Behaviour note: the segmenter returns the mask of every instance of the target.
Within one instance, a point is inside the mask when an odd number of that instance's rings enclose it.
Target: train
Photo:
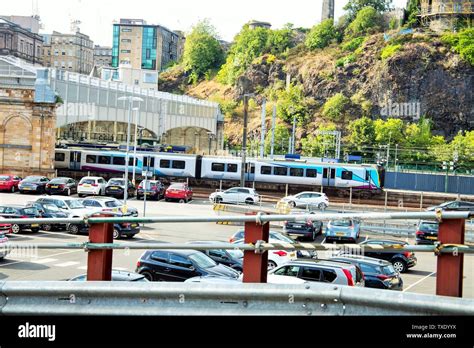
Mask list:
[[[274,184],[283,184],[340,188],[351,188],[359,190],[378,191],[383,190],[383,168],[376,165],[333,163],[318,163],[307,160],[287,159],[255,159],[249,158],[245,165],[245,181],[252,182]],[[135,172],[140,174],[146,172],[157,178],[172,178],[223,181],[241,181],[242,164],[241,157],[217,157],[188,154],[138,152],[135,158],[133,153],[129,153],[129,164],[128,169],[131,174],[135,165]],[[126,153],[122,151],[78,148],[56,148],[55,153],[55,169],[60,170],[102,173],[112,175],[124,175],[126,168]]]

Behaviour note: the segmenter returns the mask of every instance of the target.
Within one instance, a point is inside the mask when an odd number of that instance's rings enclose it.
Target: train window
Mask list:
[[[274,175],[279,176],[287,176],[288,174],[288,169],[283,167],[275,167],[274,170]]]
[[[111,162],[111,157],[109,156],[99,156],[99,164],[110,164]]]
[[[353,172],[349,171],[342,171],[341,178],[344,180],[352,180],[353,176]]]
[[[123,157],[114,157],[113,160],[113,165],[115,165],[124,166],[125,164],[125,158]]]
[[[225,164],[223,163],[212,163],[212,165],[211,170],[215,172],[225,172]]]
[[[160,168],[170,168],[171,166],[171,161],[169,160],[160,160]]]
[[[143,162],[145,167],[149,167],[153,168],[154,167],[154,163],[155,159],[152,157],[144,157]]]
[[[227,172],[236,173],[238,172],[238,165],[236,164],[228,164],[227,168]]]
[[[291,168],[290,171],[290,176],[295,177],[303,177],[304,175],[304,169],[298,168]]]
[[[172,166],[173,169],[185,169],[185,161],[173,161]]]
[[[328,168],[324,168],[323,171],[323,178],[326,179],[328,178]]]
[[[370,175],[369,171],[366,171],[365,181],[366,179],[366,181],[370,181]]]
[[[65,160],[65,154],[63,153],[56,153],[55,156],[55,161],[64,162]]]
[[[317,176],[317,170],[313,169],[306,169],[306,177],[311,178],[316,178]]]
[[[137,159],[132,157],[129,157],[129,166],[137,166]],[[135,160],[135,164],[134,162]]]
[[[272,173],[272,167],[268,166],[262,166],[261,169],[261,174],[264,175],[271,175]]]
[[[86,158],[86,163],[90,164],[94,164],[97,163],[97,156],[95,155],[87,155]]]

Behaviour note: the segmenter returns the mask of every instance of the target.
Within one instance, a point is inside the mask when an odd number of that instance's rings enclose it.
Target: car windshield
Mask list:
[[[445,207],[455,202],[450,201],[448,202],[446,202],[439,205],[439,207]]]
[[[57,179],[52,179],[50,182],[50,184],[63,184],[67,182],[69,180],[65,178],[55,178]]]
[[[10,180],[10,176],[0,176],[0,181],[6,181]]]
[[[169,189],[179,190],[183,190],[184,189],[184,185],[176,184],[174,184],[170,186]]]
[[[146,189],[151,189],[151,187],[157,186],[159,185],[158,182],[154,181],[146,181]],[[145,188],[145,181],[143,181],[140,183],[140,187]]]
[[[199,252],[189,255],[189,259],[197,266],[200,268],[206,269],[209,268],[214,267],[218,264],[210,258],[204,254],[200,252]]]
[[[60,210],[56,205],[50,204],[46,204],[42,206],[44,207],[42,208],[44,208],[46,212],[59,212]]]
[[[239,259],[243,258],[244,254],[243,251],[236,249],[232,249],[230,250],[226,250],[231,256],[234,259]]]
[[[352,221],[350,220],[336,220],[338,221],[333,221],[331,224],[334,226],[344,227],[348,227],[352,226]]]
[[[81,179],[81,184],[87,184],[91,185],[96,183],[95,179],[83,179],[82,181]]]
[[[270,238],[276,239],[290,244],[295,244],[295,241],[292,239],[282,234],[278,233],[271,233],[270,236]]]
[[[105,202],[105,206],[111,208],[119,207],[123,204],[120,203],[120,201],[110,200],[112,201],[107,201]]]
[[[381,267],[382,271],[382,274],[387,275],[392,275],[397,273],[392,265],[389,265]]]
[[[116,179],[112,180],[110,180],[108,184],[110,185],[114,185],[123,186],[124,184],[124,180]]]
[[[23,182],[28,183],[34,183],[39,182],[41,178],[39,177],[28,177],[23,180]]]
[[[69,200],[65,202],[70,209],[80,209],[85,208],[85,207],[81,201],[75,200]]]
[[[34,207],[28,207],[30,208],[25,208],[23,209],[23,213],[26,215],[38,215],[38,210]]]
[[[434,223],[424,222],[420,224],[420,228],[418,228],[422,231],[433,232],[438,232],[439,226],[437,223]]]

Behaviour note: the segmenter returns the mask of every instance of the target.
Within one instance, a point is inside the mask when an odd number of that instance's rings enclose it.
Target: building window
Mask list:
[[[125,32],[132,32],[132,29],[130,28],[122,28],[122,30],[120,31]]]
[[[121,42],[124,43],[131,43],[131,39],[121,39]],[[104,55],[108,54],[104,51],[101,53]]]
[[[131,50],[121,50],[120,53],[124,53],[128,54],[131,53]]]

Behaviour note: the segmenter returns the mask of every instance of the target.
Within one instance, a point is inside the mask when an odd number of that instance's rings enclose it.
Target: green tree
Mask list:
[[[382,145],[393,144],[402,144],[405,138],[404,133],[404,122],[400,119],[395,119],[391,118],[386,120],[379,119],[374,122],[376,139],[375,139],[377,143]]]
[[[405,132],[405,139],[402,146],[408,149],[399,156],[402,160],[406,160],[419,162],[424,161],[430,161],[434,159],[433,154],[429,151],[432,147],[446,144],[445,143],[444,138],[440,136],[433,136],[432,131],[432,124],[430,120],[423,118],[421,118],[419,122],[406,125]]]
[[[404,24],[411,28],[416,27],[420,24],[419,23],[418,15],[420,12],[420,0],[409,0],[408,5],[407,3],[406,14],[404,20]]]
[[[294,116],[296,116],[298,122],[301,126],[308,120],[309,114],[308,106],[304,97],[302,87],[298,86],[290,85],[290,87],[278,93],[278,97],[277,108],[278,116],[287,123],[292,124]]]
[[[335,146],[334,137],[330,135],[323,135],[311,134],[305,138],[301,140],[302,149],[302,153],[304,156],[315,157],[327,157],[334,156]],[[326,125],[322,125],[318,127],[318,131],[334,131],[338,128],[333,124],[328,124]]]
[[[306,38],[305,44],[308,48],[312,50],[325,48],[330,44],[332,40],[336,38],[336,31],[334,25],[334,21],[331,19],[326,19],[319,24],[314,26],[309,33]]]
[[[382,22],[382,17],[378,11],[371,6],[365,7],[358,12],[355,18],[349,25],[346,30],[346,36],[352,37],[365,36],[365,35],[380,31]]]
[[[275,141],[274,154],[282,154],[287,153],[288,147],[289,146],[290,132],[286,125],[282,124],[277,124],[275,128]],[[265,143],[265,153],[270,154],[271,152],[271,129],[266,138]]]
[[[217,38],[217,34],[213,26],[210,24],[208,20],[203,20],[194,26],[191,32],[187,37],[184,49],[183,60],[185,71],[189,73],[190,81],[194,83],[204,76],[211,70],[218,68],[221,66],[224,60],[224,52]]]
[[[341,93],[338,93],[333,96],[327,100],[323,107],[322,114],[327,120],[338,122],[343,120],[347,116],[348,116],[347,112],[349,107],[351,103],[350,99],[346,97]]]
[[[349,0],[349,2],[345,5],[344,10],[346,10],[350,19],[354,19],[360,11],[366,7],[371,7],[375,9],[379,13],[387,11],[392,8],[392,0]]]
[[[374,121],[367,117],[363,117],[350,123],[349,128],[349,134],[348,139],[351,145],[355,146],[358,150],[362,150],[365,146],[372,146],[375,142],[375,128]]]
[[[272,54],[277,55],[282,53],[286,51],[293,46],[292,42],[293,34],[292,26],[288,24],[285,28],[278,30],[274,30],[270,31],[267,40],[266,47],[266,51]]]

